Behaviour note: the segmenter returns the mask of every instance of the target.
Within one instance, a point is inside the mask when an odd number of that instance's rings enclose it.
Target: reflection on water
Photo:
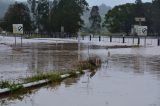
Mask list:
[[[28,101],[33,105],[31,106],[36,106],[36,104],[34,99],[36,94],[42,89],[47,89],[47,91],[53,92],[59,89],[60,85],[61,86],[69,87],[77,83],[77,82],[81,79],[79,78],[83,76],[78,76],[74,78],[69,78],[65,79],[62,83],[50,83],[49,85],[43,86],[43,88],[38,87],[34,87],[24,91],[17,92],[13,94],[9,95],[0,95],[0,106],[14,105],[14,103],[24,101]]]
[[[120,71],[127,71],[136,73],[141,74],[145,74],[143,73],[148,72],[156,75],[159,76],[160,72],[160,55],[150,57],[146,56],[148,57],[145,57],[141,55],[135,55],[125,54],[127,55],[113,54],[111,60],[112,64],[116,64],[116,66],[121,67],[122,67],[122,70]]]
[[[75,43],[71,43],[73,44],[66,43],[68,44],[33,44],[23,45],[23,47],[21,48],[15,47],[9,48],[6,46],[2,47],[4,48],[8,48],[8,49],[0,51],[0,78],[9,80],[8,79],[12,80],[21,77],[19,78],[23,77],[28,76],[26,75],[34,73],[37,71],[45,71],[58,70],[71,68],[74,62],[75,63],[77,61],[78,57],[77,48],[77,44]]]
[[[108,58],[108,50],[102,49],[90,49],[89,55],[96,55],[100,56],[103,62],[101,68],[92,72],[88,72],[84,75],[76,78],[70,78],[65,80],[58,85],[54,86],[54,84],[48,85],[37,89],[33,89],[30,93],[19,95],[22,97],[5,97],[1,98],[1,105],[4,106],[51,106],[55,105],[62,106],[160,106],[160,63],[160,53],[149,53],[143,51],[152,51],[154,48],[134,48],[132,49],[128,48],[126,49],[110,49],[111,56]],[[88,49],[81,50],[82,58],[88,57]],[[43,54],[43,50],[40,54],[38,55]],[[75,56],[75,59],[77,59],[77,56]],[[63,58],[68,58],[64,56]],[[41,56],[37,57],[40,58]],[[76,55],[76,50],[75,53]]]

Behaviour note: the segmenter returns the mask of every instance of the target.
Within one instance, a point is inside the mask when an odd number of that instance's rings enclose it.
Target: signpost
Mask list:
[[[137,32],[138,36],[147,36],[147,32],[148,28],[147,26],[138,26],[137,28]]]
[[[134,27],[132,29],[132,34],[134,34],[135,36],[135,34],[139,36],[147,36],[148,28],[147,26],[134,25]]]
[[[135,26],[131,28],[133,29],[131,30],[133,35],[144,36],[147,36],[148,28],[147,26],[142,26],[142,22],[145,22],[146,20],[146,18],[144,17],[135,17],[135,21],[140,23],[138,24],[140,25],[133,25]],[[146,47],[146,37],[144,39],[144,44]],[[138,36],[138,44],[140,44],[140,39]],[[134,38],[133,41],[134,43]]]
[[[23,24],[13,24],[13,34],[21,34],[21,47],[22,45],[22,40],[23,28]],[[16,35],[15,37],[15,46],[16,44]]]
[[[23,34],[23,24],[13,24],[13,33],[16,34]]]
[[[141,22],[145,22],[147,20],[143,17],[137,17],[136,16],[135,21],[139,22],[139,25],[141,25]]]

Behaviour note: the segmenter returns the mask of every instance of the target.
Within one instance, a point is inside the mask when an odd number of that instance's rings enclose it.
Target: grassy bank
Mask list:
[[[64,72],[58,71],[60,72],[52,72],[44,73],[40,73],[30,76],[27,77],[23,79],[23,83],[11,83],[8,81],[0,81],[0,89],[5,89],[5,88],[9,89],[8,91],[12,92],[20,90],[25,89],[24,85],[30,83],[31,86],[33,81],[33,83],[35,82],[46,80],[44,81],[45,84],[45,81],[47,82],[61,82],[64,78],[71,77],[77,77],[79,73],[80,74],[84,74],[84,71],[82,70],[90,69],[88,70],[92,71],[99,67],[101,63],[101,61],[99,59],[95,58],[91,58],[86,61],[80,61],[78,64],[76,69],[74,70],[69,70]],[[68,77],[63,77],[61,76],[65,75]]]

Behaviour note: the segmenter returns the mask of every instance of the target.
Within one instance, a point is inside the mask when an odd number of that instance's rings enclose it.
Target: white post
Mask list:
[[[79,30],[78,35],[78,62],[80,59],[80,40],[81,32]]]

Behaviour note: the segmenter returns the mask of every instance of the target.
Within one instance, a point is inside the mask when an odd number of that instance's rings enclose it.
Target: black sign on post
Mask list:
[[[18,31],[23,31],[23,26],[19,26],[18,29]]]

